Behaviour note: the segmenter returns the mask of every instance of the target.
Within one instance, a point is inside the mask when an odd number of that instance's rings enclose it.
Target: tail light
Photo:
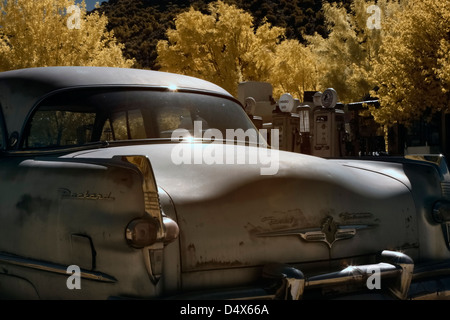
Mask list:
[[[144,198],[144,203],[145,213],[143,217],[131,221],[126,228],[125,236],[129,245],[135,248],[140,248],[144,249],[144,255],[146,258],[146,266],[149,274],[153,282],[157,283],[162,273],[163,257],[163,252],[164,246],[175,240],[178,236],[179,232],[178,226],[176,222],[162,214],[157,187],[153,171],[149,159],[144,156],[123,156],[121,160],[135,165],[142,175],[142,187]]]
[[[156,243],[158,240],[157,236],[158,232],[158,225],[156,221],[148,219],[135,219],[129,223],[126,229],[126,238],[129,245],[136,248],[141,248],[150,246]],[[164,239],[164,244],[169,244],[178,237],[179,231],[177,223],[168,217],[164,217],[163,219],[165,230],[166,235]]]
[[[152,220],[148,219],[136,219],[129,223],[126,229],[126,238],[129,245],[136,248],[143,248],[152,245],[157,242],[158,226],[156,222]]]

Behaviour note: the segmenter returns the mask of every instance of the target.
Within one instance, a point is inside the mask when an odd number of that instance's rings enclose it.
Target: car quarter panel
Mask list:
[[[151,284],[143,261],[142,250],[130,248],[125,240],[125,228],[131,220],[140,217],[144,214],[144,204],[142,190],[142,177],[133,167],[124,165],[119,166],[111,162],[91,163],[50,158],[25,159],[20,156],[0,159],[0,192],[2,199],[0,206],[0,256],[0,274],[23,278],[32,283],[41,299],[84,298],[105,299],[112,295],[149,297],[155,295],[155,287]],[[71,264],[79,267],[89,276],[81,279],[81,290],[69,290],[65,282],[71,274],[65,271]],[[0,276],[0,292],[3,283]],[[9,262],[4,257],[12,258]]]
[[[449,240],[445,238],[445,224],[436,221],[433,217],[433,212],[435,204],[439,201],[450,198],[445,186],[448,184],[449,175],[445,159],[438,155],[419,156],[417,155],[404,158],[391,158],[376,160],[365,161],[357,160],[334,160],[344,166],[364,171],[377,172],[392,177],[401,181],[410,189],[415,208],[415,216],[417,220],[417,230],[420,246],[419,254],[415,259],[420,262],[429,261],[444,260],[450,258],[450,253],[448,243]],[[425,160],[429,158],[434,160]],[[443,164],[439,164],[442,160]]]

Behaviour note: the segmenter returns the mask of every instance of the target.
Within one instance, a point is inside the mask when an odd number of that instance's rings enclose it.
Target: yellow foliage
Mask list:
[[[204,14],[192,8],[188,11],[178,15],[175,21],[175,28],[167,31],[168,41],[159,41],[157,46],[158,60],[162,70],[190,75],[208,80],[221,86],[233,94],[236,94],[238,83],[242,81],[267,79],[271,65],[270,61],[280,37],[284,35],[284,29],[272,27],[267,23],[254,32],[252,16],[235,6],[231,6],[219,1],[209,4],[210,14]]]
[[[294,40],[285,40],[285,30],[265,22],[258,28],[254,28],[252,15],[232,5],[228,5],[220,0],[209,5],[210,14],[204,14],[192,8],[188,11],[178,15],[175,21],[175,28],[167,31],[168,41],[159,41],[157,48],[158,54],[158,62],[163,70],[195,76],[215,83],[221,86],[236,96],[239,82],[248,81],[262,81],[271,83],[274,88],[274,97],[289,92],[302,98],[304,90],[314,90],[317,86],[317,76],[315,60],[311,51]]]
[[[450,16],[448,12],[450,0],[433,0],[415,1],[409,0],[401,11],[396,14],[393,18],[388,20],[389,34],[387,34],[380,49],[379,58],[373,68],[372,77],[376,82],[378,90],[372,94],[379,96],[381,108],[372,111],[375,118],[379,123],[389,126],[395,123],[410,124],[412,120],[422,118],[425,112],[429,114],[448,110],[450,74],[449,64]]]
[[[270,77],[274,90],[274,96],[278,97],[285,93],[289,93],[302,101],[303,97],[305,91],[318,91],[319,76],[317,70],[316,58],[311,51],[311,49],[301,44],[295,40],[286,40],[278,45],[276,49],[273,69]]]
[[[378,58],[379,49],[384,35],[388,30],[385,24],[386,18],[398,10],[399,5],[396,1],[382,0],[377,1],[375,6],[375,1],[356,0],[351,3],[350,13],[345,7],[338,4],[323,3],[323,7],[325,19],[330,32],[329,36],[325,38],[319,35],[308,37],[309,45],[317,57],[318,71],[320,75],[319,84],[321,88],[333,87],[337,91],[342,102],[350,102],[357,101],[367,94],[374,86],[374,81],[370,76],[373,69],[373,64]],[[374,13],[380,13],[377,18]]]
[[[0,18],[0,71],[32,67],[59,66],[100,66],[131,67],[134,62],[123,57],[122,52],[122,45],[116,42],[113,33],[106,30],[107,18],[95,12],[87,16],[84,1],[78,12],[67,10],[74,5],[74,0],[41,0],[37,1],[23,0],[16,0],[12,1],[1,1],[0,6],[1,13]]]

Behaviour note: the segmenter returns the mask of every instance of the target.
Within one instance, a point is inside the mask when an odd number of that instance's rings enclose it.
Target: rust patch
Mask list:
[[[112,181],[113,180],[114,183],[118,185],[122,185],[126,187],[127,189],[131,189],[133,187],[134,183],[133,176],[131,173],[127,173],[121,172],[117,169],[112,169],[111,172],[112,170],[111,174],[113,175]]]
[[[405,243],[401,245],[395,249],[401,251],[402,251],[410,249],[414,249],[419,248],[419,243]]]
[[[265,231],[260,227],[255,226],[249,223],[248,224],[243,227],[247,230],[247,231],[251,237],[255,237],[260,233]]]
[[[209,261],[199,262],[196,264],[196,268],[205,269],[212,269],[225,268],[223,269],[229,268],[242,266],[243,264],[242,262],[237,260],[231,261],[219,261],[214,259]]]
[[[414,219],[414,217],[410,215],[405,218],[405,225],[407,229],[413,228],[414,230],[414,223],[413,225]]]
[[[29,217],[33,214],[42,221],[46,220],[49,212],[52,201],[48,199],[46,199],[39,197],[33,197],[29,194],[24,194],[20,199],[16,206],[20,214],[18,216],[19,221],[22,223],[24,219]]]

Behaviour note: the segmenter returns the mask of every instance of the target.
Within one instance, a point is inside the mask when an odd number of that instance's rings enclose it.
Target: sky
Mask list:
[[[98,1],[101,5],[102,2],[107,2],[107,0],[85,0],[86,4],[86,8],[88,12],[89,11],[95,8],[95,5]],[[76,3],[80,3],[83,1],[81,0],[76,0]]]

